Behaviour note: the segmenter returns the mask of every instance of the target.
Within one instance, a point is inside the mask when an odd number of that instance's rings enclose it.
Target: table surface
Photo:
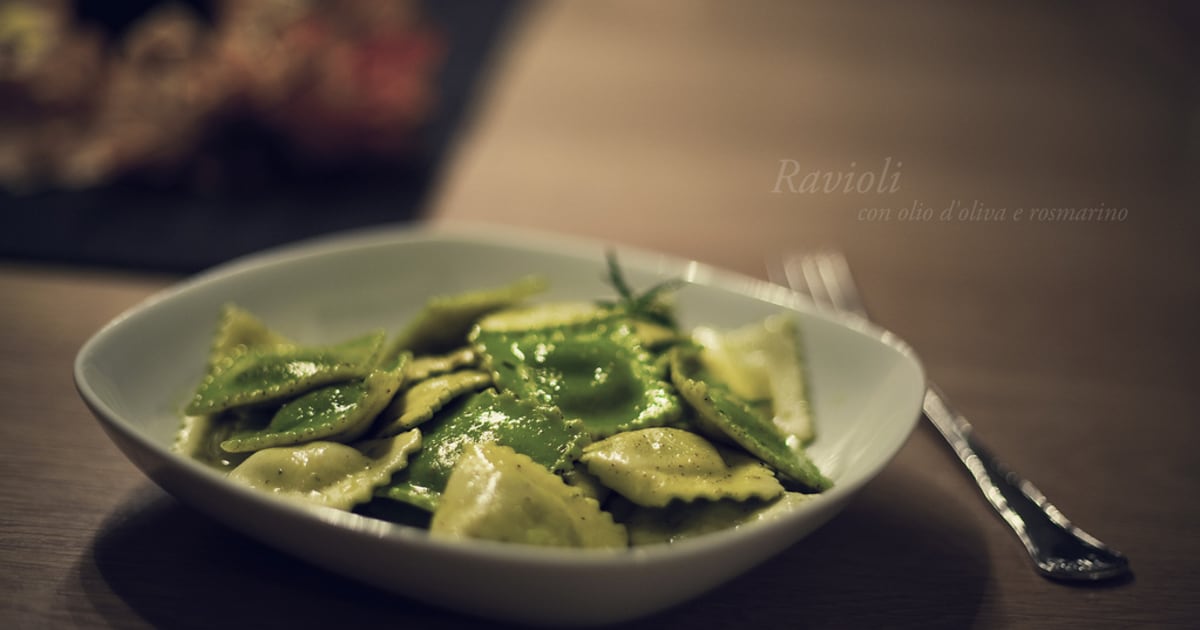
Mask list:
[[[1016,539],[988,507],[931,427],[921,424],[893,462],[828,526],[768,562],[692,602],[629,625],[633,627],[830,627],[883,626],[1064,627],[1194,626],[1200,622],[1200,575],[1185,563],[1199,557],[1196,456],[1200,399],[1195,389],[1200,274],[1194,192],[1200,132],[1194,50],[1171,5],[950,5],[746,3],[608,2],[535,4],[497,65],[480,117],[464,136],[428,213],[435,222],[487,221],[595,237],[669,252],[766,278],[766,263],[787,251],[822,246],[847,253],[876,319],[915,346],[931,376],[973,422],[988,446],[1038,485],[1073,521],[1130,556],[1136,577],[1115,584],[1077,588],[1037,577]],[[144,478],[105,437],[73,390],[71,365],[78,347],[107,320],[178,279],[171,276],[0,262],[0,401],[0,625],[11,628],[290,626],[471,627],[479,621],[362,587],[268,549],[181,505]],[[803,186],[807,174],[880,173],[887,164],[889,188],[826,192]],[[1122,220],[1048,221],[1036,209],[1102,206]]]

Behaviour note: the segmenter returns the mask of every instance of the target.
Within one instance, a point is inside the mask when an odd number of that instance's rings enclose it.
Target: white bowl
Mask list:
[[[894,336],[862,322],[844,321],[813,313],[802,297],[764,282],[662,255],[619,249],[620,261],[635,288],[669,277],[682,277],[691,283],[677,293],[683,325],[738,326],[783,311],[795,311],[804,337],[818,433],[809,453],[836,486],[780,519],[671,544],[616,551],[565,550],[483,542],[448,542],[431,538],[423,531],[328,509],[301,507],[227,481],[218,472],[168,451],[185,401],[199,381],[220,305],[231,301],[242,305],[285,334],[304,342],[330,342],[373,328],[397,329],[432,295],[499,285],[531,272],[547,276],[552,285],[546,299],[588,299],[613,294],[604,281],[604,244],[489,228],[469,230],[392,229],[343,235],[279,249],[226,264],[152,297],[110,322],[82,347],[75,362],[75,379],[79,392],[114,442],[145,474],[178,499],[259,540],[328,569],[407,596],[474,615],[537,624],[586,625],[633,619],[687,600],[739,574],[794,543],[833,517],[898,451],[915,425],[923,393],[923,371],[910,349]]]

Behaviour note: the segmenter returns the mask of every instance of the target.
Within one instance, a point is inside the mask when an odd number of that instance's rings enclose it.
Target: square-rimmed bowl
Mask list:
[[[376,328],[396,330],[432,296],[501,285],[523,275],[542,274],[551,288],[541,299],[591,299],[613,295],[605,280],[604,243],[488,227],[450,229],[401,228],[345,234],[269,251],[223,265],[149,298],[109,323],[84,344],[75,361],[75,380],[81,396],[118,447],[147,476],[178,499],[263,542],[338,573],[422,601],[489,618],[549,625],[591,625],[631,619],[680,603],[739,574],[799,540],[832,518],[898,451],[917,422],[924,387],[922,368],[911,350],[895,336],[860,320],[836,318],[814,312],[807,301],[782,287],[666,255],[617,248],[623,268],[634,287],[645,287],[669,277],[688,281],[676,296],[682,326],[737,327],[783,311],[794,313],[800,324],[818,435],[809,452],[835,487],[778,518],[675,543],[612,551],[555,549],[480,541],[453,542],[432,538],[423,531],[331,509],[303,507],[227,481],[220,473],[170,451],[183,405],[201,378],[220,306],[233,301],[258,315],[272,327],[303,343],[328,343]]]

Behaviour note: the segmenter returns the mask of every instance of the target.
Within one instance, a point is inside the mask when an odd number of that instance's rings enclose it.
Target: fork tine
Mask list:
[[[818,278],[811,278],[808,261],[813,254],[794,253],[784,257],[781,263],[784,283],[794,290],[800,291],[812,298],[814,305],[821,310],[828,310],[833,308],[823,285]]]
[[[819,269],[819,257],[823,254],[810,254],[800,258],[798,265],[798,272],[814,301],[819,306],[827,310],[838,310],[834,296],[830,294]]]
[[[855,313],[865,316],[865,311],[845,257],[836,251],[818,251],[805,254],[795,254],[786,258],[783,264],[783,272],[789,286],[807,292],[820,309]]]
[[[816,272],[814,254],[806,254],[797,259],[793,267],[794,282],[805,288],[812,297],[812,301],[825,310],[835,307],[821,279],[821,275]]]
[[[866,311],[855,283],[847,261],[844,256],[836,252],[828,252],[814,258],[811,262],[815,274],[823,281],[823,287],[833,305],[839,310],[846,312],[851,312],[866,317]]]

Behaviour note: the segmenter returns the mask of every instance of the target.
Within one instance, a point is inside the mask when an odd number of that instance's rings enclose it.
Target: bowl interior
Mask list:
[[[113,321],[84,346],[76,362],[76,378],[81,394],[125,451],[140,450],[157,466],[138,465],[161,484],[158,469],[179,459],[167,452],[179,422],[181,408],[199,381],[220,305],[233,301],[262,317],[270,326],[302,342],[333,342],[372,329],[396,330],[432,296],[504,284],[526,274],[547,276],[551,289],[540,299],[590,299],[614,295],[605,280],[604,244],[510,234],[397,230],[327,239],[245,259],[211,271],[152,298]],[[621,249],[617,253],[632,285],[641,289],[669,277],[682,277],[691,282],[677,293],[682,326],[709,325],[733,328],[782,311],[794,311],[801,323],[818,433],[809,453],[836,485],[809,516],[802,509],[788,519],[797,539],[819,522],[805,527],[805,518],[830,518],[832,504],[842,501],[877,473],[901,446],[914,425],[924,385],[920,366],[906,346],[882,331],[864,325],[857,328],[809,311],[804,301],[789,292],[763,282],[665,256]],[[637,567],[677,552],[667,549],[646,554],[630,552],[605,561]],[[538,567],[570,567],[572,555],[541,555]],[[373,534],[383,544],[410,545],[430,542],[410,535],[391,539],[386,534]],[[204,475],[188,472],[163,485],[176,492],[179,484]],[[712,548],[737,544],[737,533],[713,538]],[[706,543],[680,546],[679,554],[700,553]],[[478,545],[485,556],[494,545]]]

